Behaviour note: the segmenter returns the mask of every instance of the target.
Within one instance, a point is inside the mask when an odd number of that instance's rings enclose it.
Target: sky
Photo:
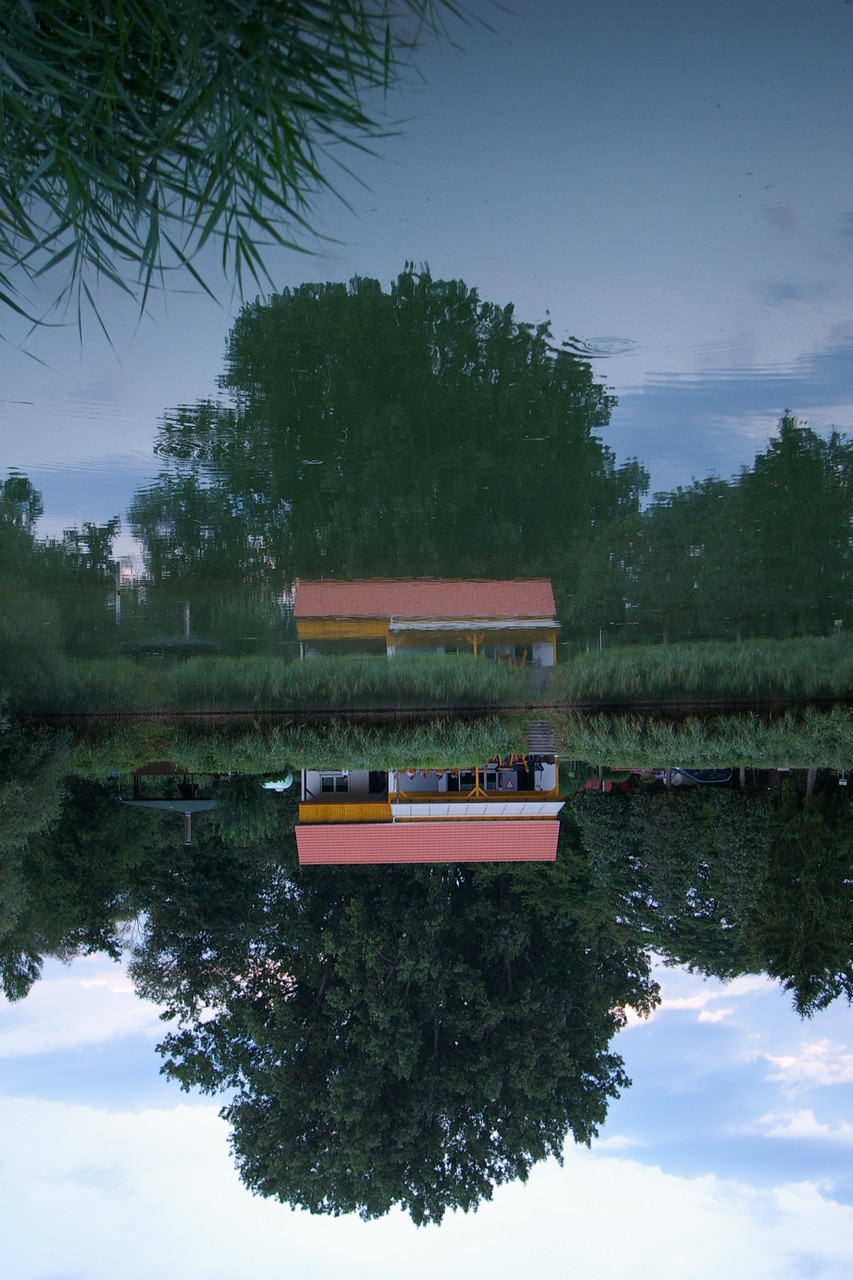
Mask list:
[[[477,21],[453,28],[456,44],[427,47],[386,107],[395,132],[358,160],[359,182],[341,177],[342,201],[319,201],[312,254],[274,254],[269,262],[278,287],[368,274],[388,286],[407,260],[428,263],[435,277],[460,278],[531,323],[550,318],[555,343],[579,339],[600,353],[593,367],[619,399],[605,438],[620,459],[639,456],[659,490],[709,474],[732,475],[763,448],[786,407],[821,431],[853,431],[853,173],[850,162],[853,89],[853,5],[839,0],[571,0],[521,0],[505,9],[470,0]],[[417,1231],[398,1213],[376,1223],[318,1219],[248,1196],[234,1172],[216,1102],[180,1094],[157,1074],[158,1011],[136,999],[120,967],[89,957],[66,968],[52,963],[25,1003],[0,1007],[0,1203],[3,1207],[3,1273],[12,1280],[235,1279],[247,1276],[463,1276],[475,1269],[504,1280],[542,1257],[555,1275],[838,1280],[853,1273],[853,1025],[849,1008],[838,1005],[803,1024],[775,985],[756,977],[724,986],[675,970],[662,972],[664,1003],[648,1023],[633,1023],[616,1041],[635,1084],[612,1108],[600,1141],[535,1170],[528,1185],[502,1188],[476,1215],[450,1215],[442,1228]],[[139,316],[131,303],[104,288],[99,296],[112,347],[88,315],[81,344],[75,320],[28,335],[6,316],[0,343],[0,466],[25,470],[44,493],[43,533],[123,513],[135,489],[157,470],[151,447],[163,412],[213,394],[239,300],[222,284],[216,304],[184,281]]]
[[[853,1038],[849,1008],[835,1006],[805,1023],[793,1016],[787,996],[764,977],[741,977],[726,986],[677,969],[659,969],[663,1003],[646,1022],[635,1018],[614,1042],[634,1083],[612,1106],[600,1138],[590,1149],[567,1146],[562,1169],[553,1160],[535,1168],[528,1183],[502,1187],[474,1214],[449,1214],[441,1226],[417,1229],[398,1211],[374,1222],[316,1217],[249,1195],[234,1172],[218,1101],[182,1093],[159,1077],[155,1043],[164,1030],[155,1007],[136,998],[122,968],[105,958],[89,957],[65,967],[53,961],[27,1001],[3,1008],[0,1023],[0,1202],[3,1206],[4,1275],[16,1280],[146,1280],[241,1280],[248,1275],[372,1278],[492,1275],[501,1280],[522,1275],[535,1255],[557,1276],[741,1278],[752,1280],[841,1280],[853,1270]]]

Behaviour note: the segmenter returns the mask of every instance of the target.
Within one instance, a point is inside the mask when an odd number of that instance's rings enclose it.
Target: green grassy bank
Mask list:
[[[69,771],[90,778],[103,778],[112,772],[128,773],[150,760],[169,759],[193,772],[279,773],[287,767],[352,768],[424,767],[483,762],[494,755],[526,751],[528,715],[494,715],[478,717],[390,718],[371,722],[356,718],[303,719],[275,718],[99,718],[75,725],[67,734]],[[557,752],[563,759],[585,761],[614,768],[683,767],[771,767],[853,769],[853,709],[837,706],[830,708],[803,707],[772,716],[755,714],[674,717],[612,713],[549,712],[545,718],[553,731]]]
[[[674,718],[634,714],[604,714],[552,713],[548,717],[560,756],[602,764],[612,768],[649,768],[675,765],[688,768],[769,767],[853,769],[853,709],[839,705],[827,709],[808,707],[788,710],[776,717],[749,713]]]
[[[442,710],[460,708],[485,711],[529,705],[584,708],[715,703],[800,703],[853,697],[853,640],[844,634],[800,639],[617,647],[574,655],[533,683],[528,669],[497,666],[467,655],[417,655],[392,661],[377,657],[331,657],[291,663],[270,656],[75,660],[59,660],[51,671],[40,670],[38,680],[7,681],[9,709],[18,714],[55,715],[207,712],[280,713],[328,710],[341,713],[369,709]]]
[[[112,773],[129,773],[151,760],[168,759],[191,772],[274,774],[290,768],[370,768],[446,766],[450,763],[470,764],[524,749],[526,725],[498,715],[472,719],[395,720],[390,723],[367,723],[337,718],[326,721],[252,720],[99,719],[75,726],[69,736],[68,755],[69,772],[96,780]]]
[[[648,646],[626,645],[574,655],[556,668],[548,698],[552,703],[613,705],[637,703],[782,701],[803,702],[853,696],[853,638],[844,633],[825,637],[807,637],[783,640],[711,641]]]
[[[141,661],[129,658],[66,662],[53,678],[9,691],[9,706],[19,714],[77,715],[203,712],[269,712],[412,708],[495,707],[520,701],[526,696],[527,678],[522,670],[498,667],[468,656],[420,655],[393,662],[373,657],[335,657],[288,663],[274,657],[198,657],[181,660],[151,658]]]

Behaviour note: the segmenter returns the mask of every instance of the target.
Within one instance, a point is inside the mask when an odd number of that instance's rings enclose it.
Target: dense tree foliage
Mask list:
[[[219,939],[249,929],[266,884],[263,875],[276,875],[282,841],[292,832],[292,805],[263,791],[258,779],[224,779],[216,791],[220,808],[195,816],[192,845],[184,846],[181,814],[164,811],[147,811],[120,804],[116,781],[96,782],[67,777],[66,735],[46,730],[24,730],[3,721],[0,739],[0,983],[10,999],[24,996],[39,975],[45,955],[64,958],[99,950],[118,959],[124,946],[124,926],[143,911],[152,934],[163,929],[167,917],[188,950],[207,951],[211,930]]]
[[[785,789],[773,827],[774,847],[767,880],[755,917],[755,953],[761,967],[792,993],[795,1009],[804,1016],[811,1016],[840,996],[853,1001],[853,823],[846,791],[830,781],[810,795],[802,784]]]
[[[626,607],[640,637],[655,639],[716,636],[824,634],[838,621],[850,626],[853,502],[853,442],[835,432],[826,440],[786,413],[770,446],[729,484],[713,477],[656,497],[643,514],[629,542],[616,547],[611,558],[610,600],[605,605],[607,620],[625,621]]]
[[[184,1024],[163,1043],[167,1072],[185,1085],[237,1090],[225,1112],[233,1127],[233,1146],[242,1177],[252,1189],[318,1212],[380,1215],[399,1202],[417,1222],[439,1221],[447,1208],[474,1208],[501,1181],[525,1177],[534,1161],[560,1153],[567,1133],[588,1143],[605,1117],[608,1100],[628,1083],[620,1059],[607,1048],[628,1004],[646,1011],[655,997],[643,951],[590,913],[584,865],[569,854],[554,867],[488,871],[447,867],[304,871],[263,895],[268,921],[238,939],[232,929],[221,953],[188,953],[177,935],[168,934],[175,952],[151,939],[141,947],[133,968],[147,993],[165,1001]]]
[[[774,804],[763,793],[742,794],[725,789],[665,790],[643,786],[631,795],[580,794],[572,805],[596,880],[613,896],[615,910],[649,945],[670,960],[724,979],[746,972],[765,972],[781,981],[801,1015],[810,1016],[841,996],[853,998],[853,834],[845,789],[836,786],[831,775],[811,794],[804,778],[791,775]]]
[[[66,762],[66,739],[64,734],[46,729],[25,731],[0,713],[0,986],[11,999],[24,995],[40,972],[41,956],[46,947],[44,931],[30,929],[27,920],[39,895],[31,882],[29,858],[32,846],[41,839],[50,838],[59,822],[63,806]],[[49,909],[39,902],[37,912],[49,915]],[[60,937],[66,922],[59,924]]]
[[[158,484],[137,496],[130,513],[133,529],[143,542],[154,579],[220,577],[288,584],[297,576],[514,576],[547,573],[565,593],[575,583],[579,559],[596,526],[634,514],[647,479],[637,463],[619,468],[598,434],[608,423],[613,400],[593,377],[589,365],[552,347],[547,324],[531,325],[518,321],[512,307],[487,303],[461,281],[442,281],[408,268],[386,293],[375,279],[355,279],[348,284],[305,285],[243,309],[231,333],[223,385],[229,403],[208,402],[167,416],[156,448],[169,465]]]
[[[0,484],[0,592],[4,606],[0,612],[0,701],[26,711],[31,690],[58,691],[67,678],[66,659],[74,655],[92,656],[116,649],[114,615],[115,566],[112,557],[113,542],[121,526],[117,516],[101,526],[91,521],[65,531],[60,539],[38,539],[36,525],[43,512],[41,495],[26,476],[11,470]]]
[[[755,960],[751,930],[771,855],[771,808],[765,796],[744,795],[726,788],[667,789],[642,784],[634,793],[579,793],[572,805],[596,877],[615,895],[615,908],[651,946],[672,960],[724,979],[749,969]]]
[[[609,1044],[629,1005],[646,1012],[656,997],[647,957],[630,933],[609,918],[568,829],[557,866],[465,869],[455,867],[298,870],[291,835],[296,808],[292,796],[263,796],[263,820],[254,794],[247,798],[255,820],[235,824],[239,795],[195,824],[193,844],[184,847],[175,815],[122,808],[112,787],[67,783],[61,826],[29,842],[18,868],[19,901],[2,937],[3,976],[9,996],[25,995],[47,954],[66,957],[97,949],[117,957],[128,936],[121,923],[136,918],[131,970],[141,993],[162,1002],[181,1025],[162,1045],[168,1073],[185,1085],[235,1093],[227,1111],[240,1172],[251,1188],[318,1212],[380,1214],[402,1203],[417,1221],[439,1220],[448,1207],[474,1208],[501,1181],[526,1176],[534,1161],[560,1153],[567,1134],[588,1143],[604,1120],[609,1100],[630,1082]]]

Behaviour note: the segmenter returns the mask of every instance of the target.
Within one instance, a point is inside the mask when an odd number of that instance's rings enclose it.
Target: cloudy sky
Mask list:
[[[853,1270],[853,1039],[849,1009],[836,1007],[802,1024],[776,986],[761,977],[741,978],[726,986],[675,970],[662,970],[663,1003],[648,1022],[633,1022],[615,1041],[633,1079],[591,1151],[569,1147],[562,1170],[554,1161],[535,1169],[528,1184],[504,1187],[474,1215],[449,1215],[440,1228],[415,1229],[399,1212],[375,1222],[318,1218],[251,1196],[241,1186],[227,1152],[227,1129],[211,1100],[185,1096],[158,1076],[154,1045],[163,1028],[155,1008],[136,999],[119,966],[91,957],[66,968],[52,963],[27,1002],[3,1009],[0,1032],[0,1202],[4,1207],[4,1274],[17,1280],[184,1280],[241,1280],[248,1275],[380,1277],[491,1274],[502,1280],[522,1274],[535,1256],[555,1275],[659,1279],[661,1275],[717,1280],[722,1275],[760,1280],[843,1280]]]
[[[470,0],[491,26],[455,27],[457,46],[428,48],[387,109],[400,131],[358,162],[363,186],[341,180],[348,205],[324,199],[316,208],[317,229],[330,238],[310,256],[279,255],[270,261],[277,285],[371,274],[387,285],[407,261],[428,262],[435,277],[459,277],[530,322],[551,318],[556,342],[580,339],[602,353],[594,367],[620,398],[607,437],[620,458],[640,456],[660,489],[709,473],[731,475],[764,445],[785,407],[821,430],[853,431],[853,173],[850,162],[853,89],[853,5],[837,0],[520,0],[506,10]],[[3,1272],[14,1280],[98,1280],[102,1277],[233,1280],[249,1275],[339,1277],[517,1275],[537,1256],[559,1275],[788,1278],[834,1280],[853,1274],[853,1026],[842,1006],[801,1024],[777,989],[760,978],[725,987],[673,971],[663,972],[664,1004],[649,1023],[633,1024],[618,1040],[634,1085],[611,1111],[601,1142],[536,1171],[527,1187],[504,1188],[479,1212],[418,1233],[399,1214],[374,1224],[314,1219],[248,1196],[234,1174],[216,1105],[177,1092],[157,1075],[157,1011],[137,1000],[116,965],[92,959],[50,966],[26,1003],[0,1007],[0,1204],[4,1205]],[[82,347],[74,324],[29,336],[6,322],[0,350],[0,464],[28,471],[45,494],[44,533],[119,513],[153,469],[152,441],[163,410],[212,394],[238,301],[223,286],[218,305],[189,289],[172,291],[143,317],[107,291],[100,298],[114,348],[89,317]]]

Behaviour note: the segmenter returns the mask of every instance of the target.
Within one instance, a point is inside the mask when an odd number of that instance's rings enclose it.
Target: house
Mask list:
[[[303,771],[296,838],[300,865],[524,861],[555,861],[559,827],[558,814],[564,802],[559,793],[558,763],[555,757],[532,755],[493,759],[481,766],[424,769]]]
[[[556,638],[559,628],[549,579],[486,580],[482,579],[375,579],[356,581],[297,581],[294,610],[301,658],[350,650],[383,652],[389,655],[428,652],[474,652],[497,662],[524,663],[553,667],[556,656]]]

